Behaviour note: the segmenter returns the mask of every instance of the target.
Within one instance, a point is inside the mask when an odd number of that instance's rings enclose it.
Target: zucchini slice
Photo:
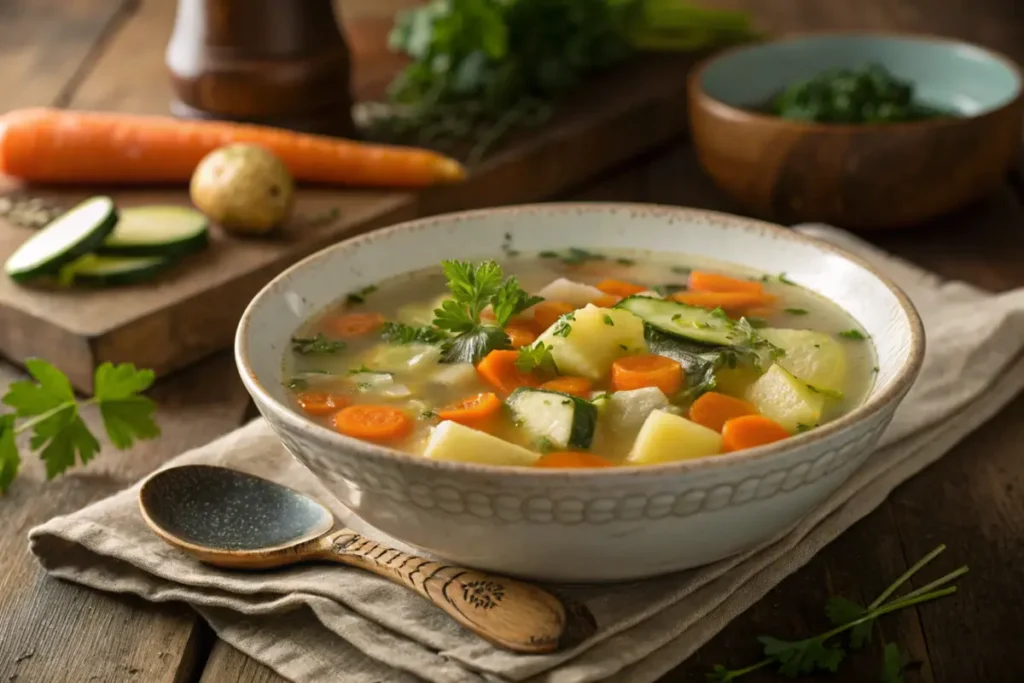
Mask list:
[[[748,342],[749,336],[724,314],[717,314],[702,308],[687,305],[671,300],[635,295],[620,301],[615,307],[629,311],[641,319],[648,325],[668,335],[682,338],[705,344],[724,346],[737,346]]]
[[[150,280],[175,261],[160,257],[123,257],[101,256],[94,254],[86,254],[63,268],[60,275],[62,281],[73,284],[82,284],[98,286],[112,286],[133,284]]]
[[[597,408],[593,403],[575,396],[542,389],[520,388],[511,394],[506,401],[515,421],[534,439],[547,439],[555,447],[561,449],[571,448],[586,449],[590,447],[597,424]]]
[[[120,211],[120,217],[112,233],[108,235],[97,251],[101,254],[115,256],[180,256],[200,250],[208,245],[208,221],[203,214],[191,208],[178,206],[142,206],[126,208]]]
[[[97,196],[80,203],[55,219],[33,235],[10,256],[4,266],[5,272],[16,282],[24,283],[40,277],[57,275],[63,267],[100,246],[118,222],[118,213],[112,198],[105,196]]]

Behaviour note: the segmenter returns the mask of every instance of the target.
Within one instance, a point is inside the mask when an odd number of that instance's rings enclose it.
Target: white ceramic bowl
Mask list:
[[[864,461],[918,373],[924,353],[923,327],[911,304],[897,288],[861,261],[830,246],[770,224],[707,211],[629,204],[547,204],[466,212],[413,221],[345,241],[312,256],[281,274],[257,295],[243,315],[236,338],[236,358],[242,378],[258,408],[290,451],[322,480],[341,502],[370,524],[393,537],[460,564],[536,579],[572,582],[616,581],[646,577],[705,564],[748,549],[780,533],[825,499]],[[531,251],[579,246],[590,248],[624,247],[702,255],[786,276],[840,304],[865,328],[877,346],[879,373],[864,405],[834,422],[777,444],[701,460],[645,467],[566,471],[485,466],[434,461],[348,438],[311,422],[290,408],[282,381],[282,357],[297,326],[347,292],[450,258],[476,259],[498,255],[508,233],[516,249]]]

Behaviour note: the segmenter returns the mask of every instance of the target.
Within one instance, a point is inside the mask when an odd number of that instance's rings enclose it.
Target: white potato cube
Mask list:
[[[579,308],[596,301],[604,296],[604,292],[592,286],[580,283],[564,278],[559,278],[542,288],[537,294],[547,300],[567,303]]]
[[[810,389],[804,381],[795,377],[779,364],[775,364],[748,388],[745,398],[756,406],[761,414],[777,422],[789,432],[795,433],[803,427],[816,426],[820,420],[825,401],[825,395]]]
[[[722,436],[717,432],[678,415],[662,410],[654,410],[644,423],[625,462],[626,465],[648,465],[700,458],[720,454],[723,450]]]
[[[486,433],[451,421],[443,421],[433,429],[426,445],[424,456],[437,460],[443,460],[490,465],[513,466],[532,466],[540,456],[540,454]]]
[[[643,322],[630,312],[620,309],[600,308],[591,304],[573,313],[574,319],[556,322],[538,338],[534,345],[543,344],[552,347],[552,356],[560,373],[585,377],[594,381],[599,381],[608,375],[614,360],[626,355],[645,352],[647,348],[644,338]]]

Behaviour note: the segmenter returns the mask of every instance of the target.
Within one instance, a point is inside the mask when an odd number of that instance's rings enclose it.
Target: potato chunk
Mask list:
[[[645,465],[700,458],[720,454],[723,449],[722,438],[720,434],[685,418],[662,410],[655,410],[648,417],[640,431],[625,464],[630,465]]]
[[[761,414],[774,420],[791,433],[795,433],[806,427],[816,426],[820,420],[825,402],[825,395],[814,391],[803,381],[797,378],[778,364],[774,365],[747,389],[746,399],[755,405]]]
[[[491,465],[512,466],[531,466],[539,458],[540,454],[486,433],[451,421],[443,421],[432,430],[424,452],[425,457],[434,459]]]
[[[561,319],[541,334],[534,345],[545,344],[552,348],[551,352],[558,370],[562,374],[581,376],[598,382],[609,374],[612,363],[621,356],[646,351],[643,323],[638,317],[625,310],[600,308],[591,304],[570,314],[573,319]]]

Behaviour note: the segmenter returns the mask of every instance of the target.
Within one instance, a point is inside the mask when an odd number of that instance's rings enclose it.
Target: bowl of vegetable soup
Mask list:
[[[701,165],[720,188],[755,214],[783,222],[820,221],[861,229],[913,226],[967,205],[1000,186],[1016,154],[1024,112],[1021,71],[1011,59],[975,45],[933,36],[839,32],[789,36],[723,51],[700,64],[688,78],[689,125]]]
[[[257,295],[243,315],[236,338],[237,363],[248,392],[284,444],[338,499],[366,522],[401,541],[461,564],[542,580],[588,582],[638,579],[701,565],[750,549],[787,529],[839,487],[867,456],[918,372],[925,347],[920,320],[903,294],[865,263],[834,248],[767,223],[707,211],[631,204],[544,204],[451,214],[404,223],[334,245],[282,273]]]

